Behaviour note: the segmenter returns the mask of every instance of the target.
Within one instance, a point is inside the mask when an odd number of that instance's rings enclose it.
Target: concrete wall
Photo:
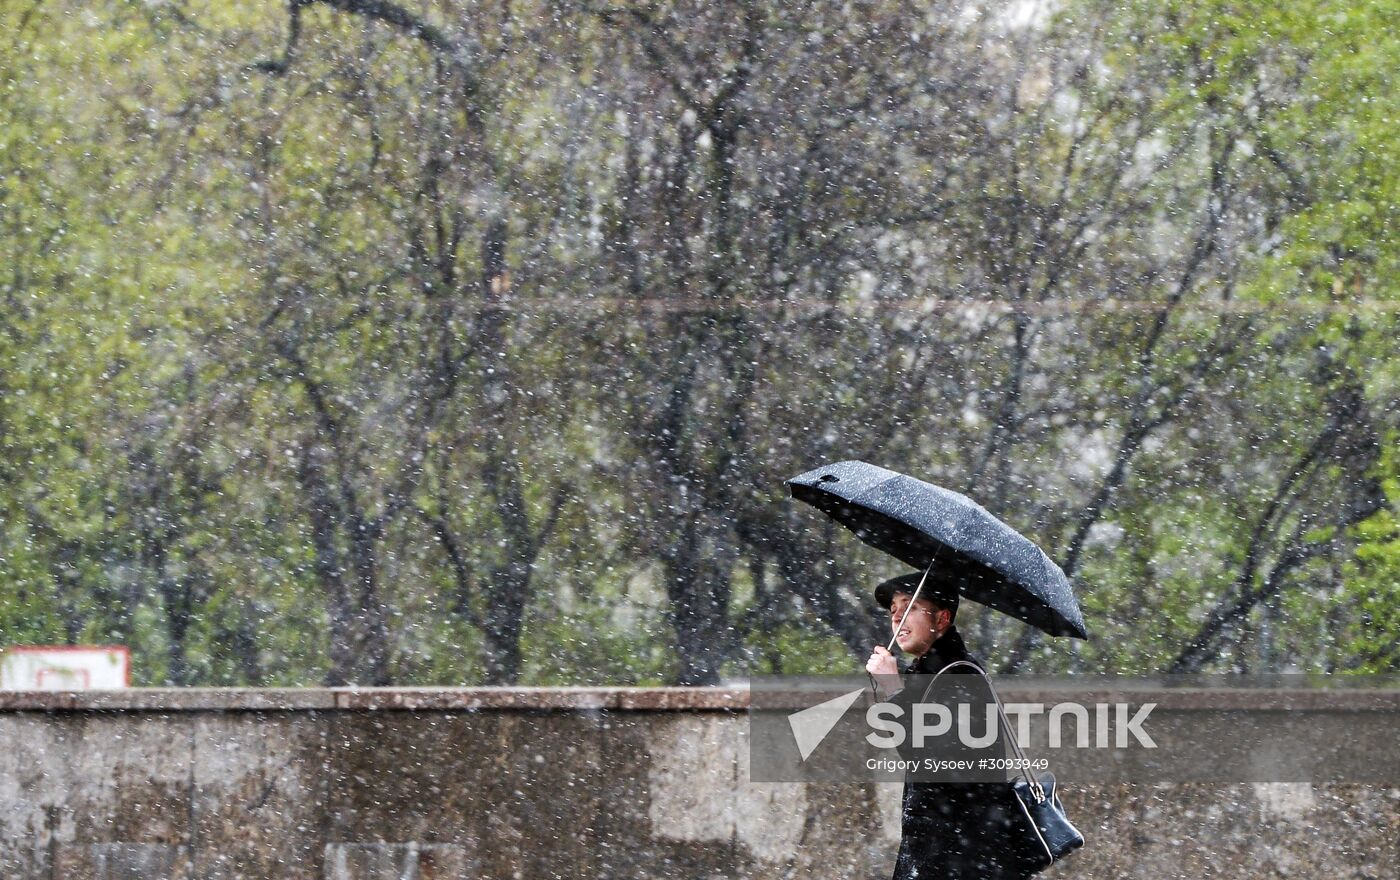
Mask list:
[[[357,878],[879,878],[889,877],[898,833],[897,785],[756,785],[747,780],[746,692],[717,689],[522,689],[227,691],[136,690],[105,693],[0,695],[0,878],[300,878],[322,880]],[[1090,844],[1045,876],[1088,878],[1400,878],[1400,789],[1385,786],[1284,784],[1070,785],[1063,800]]]

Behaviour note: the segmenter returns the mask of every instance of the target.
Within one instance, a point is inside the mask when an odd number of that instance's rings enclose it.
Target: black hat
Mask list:
[[[919,599],[926,599],[956,614],[960,595],[955,584],[942,579],[935,573],[930,573],[919,593]],[[890,608],[895,593],[905,593],[913,596],[923,577],[923,573],[914,573],[889,579],[881,583],[875,588],[874,595],[877,602],[886,609]]]

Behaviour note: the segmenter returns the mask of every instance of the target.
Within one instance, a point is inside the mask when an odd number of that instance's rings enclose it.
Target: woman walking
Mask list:
[[[1019,814],[1007,784],[1003,782],[920,782],[906,779],[902,796],[901,841],[892,880],[1020,880],[1032,874],[1017,866],[1008,845]],[[965,659],[982,665],[970,655],[954,623],[959,597],[956,587],[927,581],[914,599],[921,575],[915,574],[887,580],[876,588],[875,599],[890,612],[891,627],[899,650],[915,658],[903,675],[933,676],[950,663]],[[877,645],[865,667],[878,680],[902,686],[904,682],[894,655]],[[902,708],[901,718],[913,717],[912,707],[922,696],[927,676],[915,687],[904,687],[888,698]],[[960,666],[947,673],[977,673],[969,667]]]

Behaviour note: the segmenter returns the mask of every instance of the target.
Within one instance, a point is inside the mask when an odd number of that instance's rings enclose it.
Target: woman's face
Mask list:
[[[942,613],[928,600],[921,598],[916,601],[913,608],[905,618],[905,609],[909,606],[910,594],[896,593],[892,600],[890,608],[890,625],[898,646],[903,652],[918,657],[927,652],[940,632],[938,628],[938,616]]]

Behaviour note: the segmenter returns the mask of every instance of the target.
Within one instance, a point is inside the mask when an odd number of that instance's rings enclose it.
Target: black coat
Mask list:
[[[1022,815],[1006,782],[920,782],[911,780],[904,783],[902,802],[902,837],[892,880],[1011,880],[1031,875],[1009,863],[1007,843]],[[929,651],[910,665],[905,674],[932,675],[954,660],[970,660],[983,665],[968,653],[959,632],[953,626],[937,639]],[[921,698],[927,679],[917,687],[906,687],[890,699],[907,707],[903,717],[909,718],[908,705]],[[991,698],[980,676],[963,689],[975,706]],[[960,666],[946,673],[978,675],[975,670]],[[974,714],[973,732],[981,732],[981,714]],[[998,740],[995,753],[1000,754],[1001,744]]]

